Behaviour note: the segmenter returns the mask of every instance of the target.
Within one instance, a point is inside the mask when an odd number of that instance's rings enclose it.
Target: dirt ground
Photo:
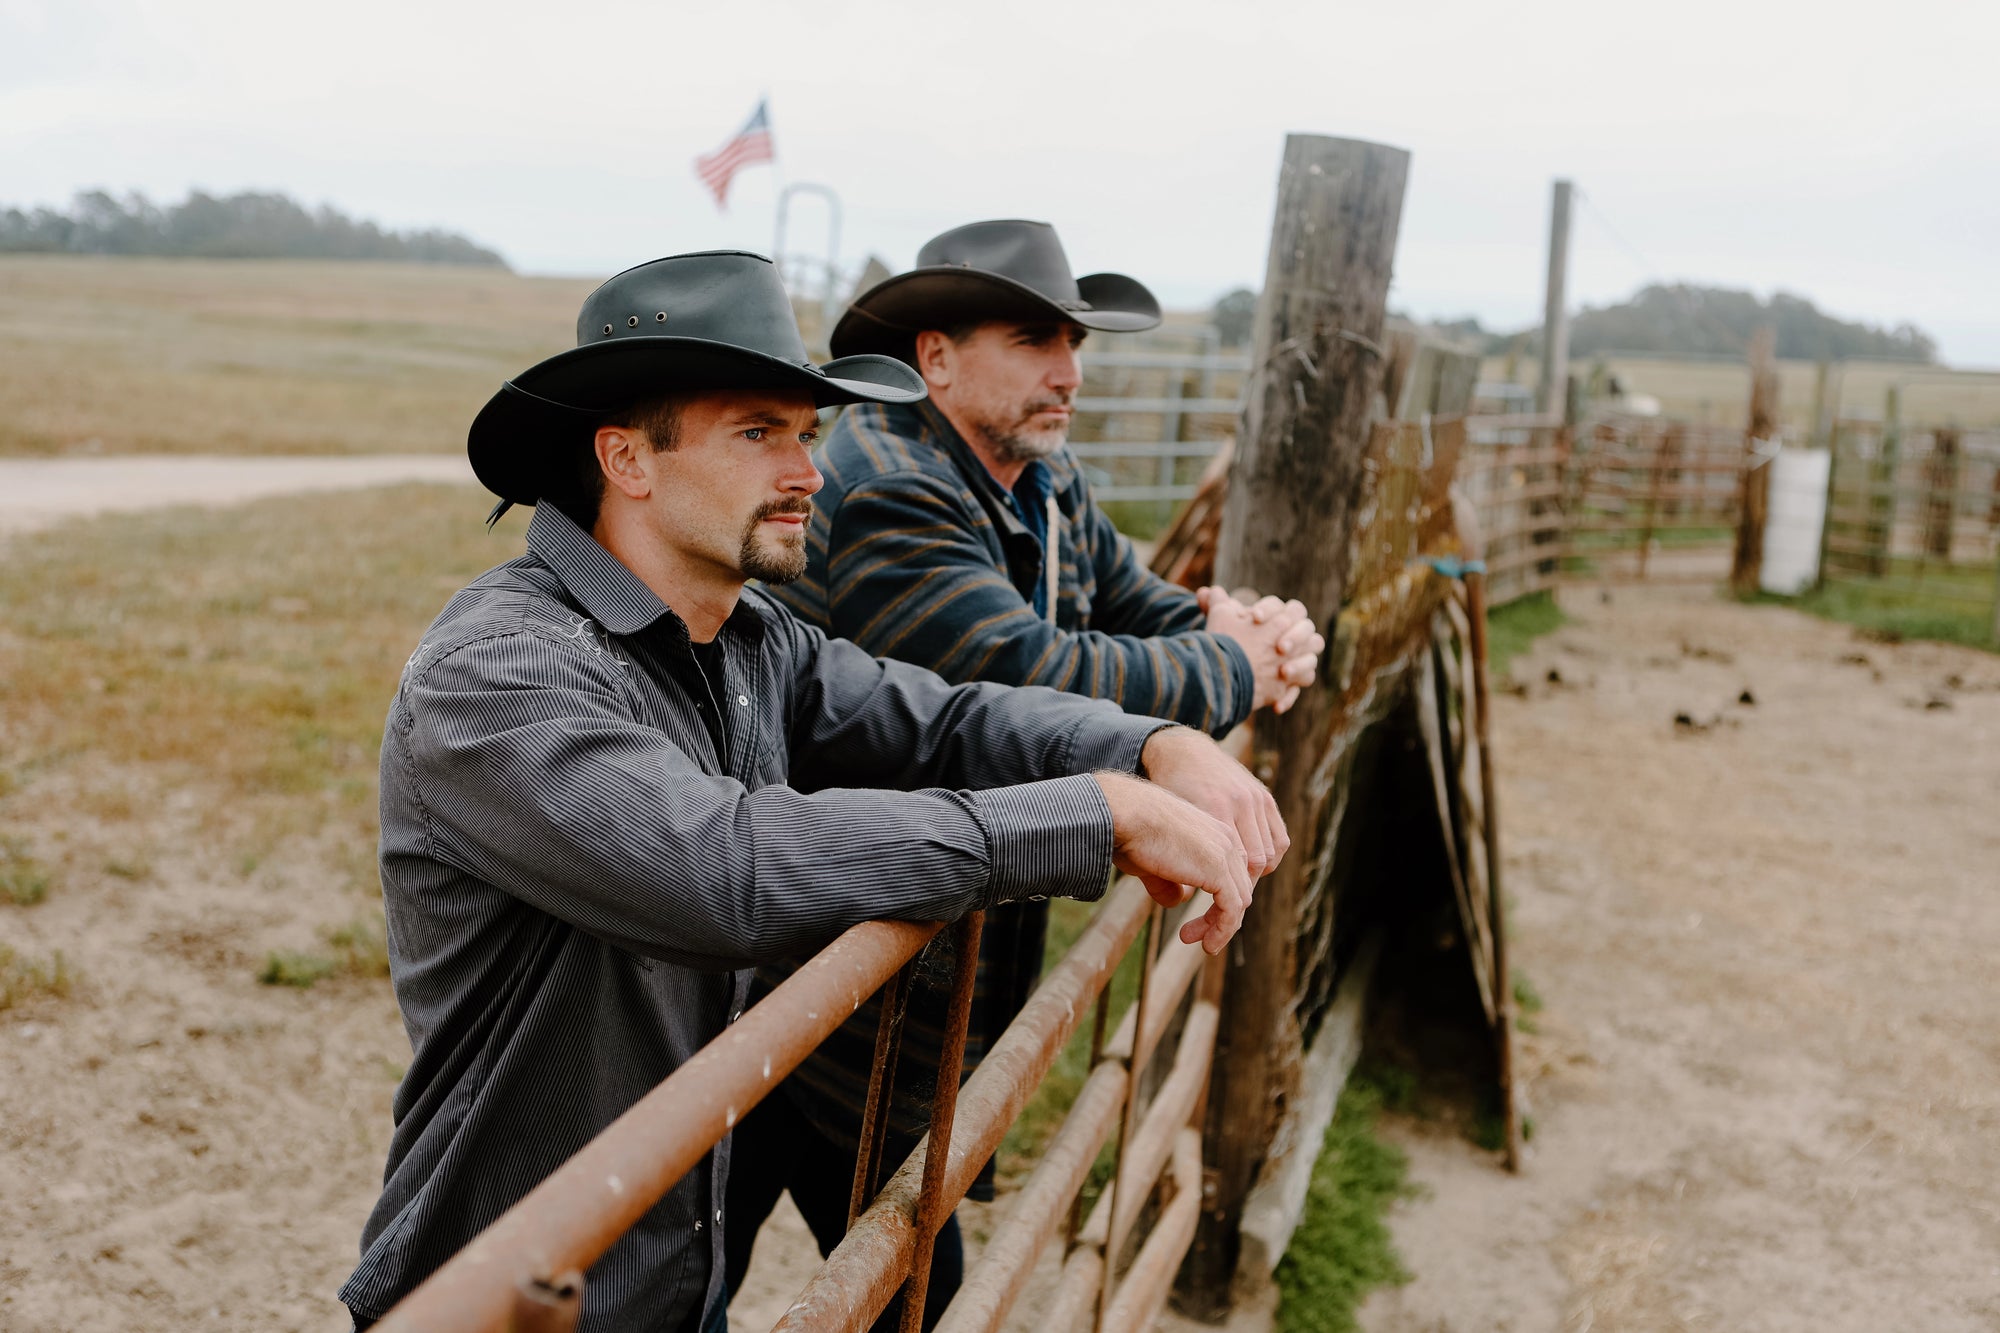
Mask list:
[[[1513,667],[1527,691],[1495,706],[1514,959],[1547,1005],[1521,1043],[1535,1134],[1523,1176],[1508,1178],[1487,1155],[1418,1121],[1390,1120],[1389,1133],[1409,1151],[1422,1196],[1397,1207],[1392,1226],[1415,1282],[1374,1296],[1362,1322],[1373,1333],[1497,1330],[1968,1330],[2000,1327],[2000,913],[2000,657],[1937,645],[1867,642],[1845,627],[1777,609],[1739,607],[1704,591],[1573,589],[1561,601],[1574,620]]]
[[[1416,1282],[1378,1297],[1365,1312],[1371,1330],[1987,1328],[2000,1321],[2000,1019],[1988,961],[2000,944],[2000,659],[1964,650],[1858,642],[1846,628],[1697,594],[1626,590],[1568,597],[1575,620],[1516,668],[1528,694],[1501,700],[1498,722],[1518,964],[1548,1001],[1524,1047],[1536,1136],[1525,1176],[1508,1179],[1481,1153],[1420,1123],[1392,1123],[1426,1195],[1399,1208],[1394,1223]],[[148,776],[80,765],[47,782],[11,826],[56,866],[64,887],[33,908],[0,904],[0,940],[28,957],[61,951],[82,978],[67,999],[31,998],[0,1013],[0,1331],[345,1330],[332,1294],[352,1264],[360,1224],[378,1189],[393,1090],[409,1051],[385,981],[337,977],[306,991],[257,984],[260,961],[370,907],[335,847],[295,846],[261,864],[217,863],[212,813]],[[764,1327],[797,1288],[801,1228],[761,1258],[739,1327]],[[97,820],[67,784],[130,792],[117,820]]]

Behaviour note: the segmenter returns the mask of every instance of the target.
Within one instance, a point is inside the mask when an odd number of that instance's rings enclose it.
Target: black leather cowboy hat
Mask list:
[[[506,504],[563,498],[573,486],[578,447],[587,447],[605,416],[650,395],[677,390],[781,389],[807,392],[820,407],[864,401],[911,402],[926,397],[924,382],[905,364],[881,355],[845,356],[818,367],[809,360],[776,268],[768,258],[746,252],[714,251],[666,257],[626,270],[603,283],[586,298],[579,318],[576,347],[544,360],[504,384],[480,411],[469,431],[468,452],[475,475]]]
[[[935,236],[919,250],[916,269],[887,279],[856,298],[837,324],[830,341],[836,355],[875,353],[911,360],[915,333],[978,320],[1069,321],[1093,330],[1124,332],[1153,328],[1162,321],[1159,303],[1145,286],[1123,274],[1101,273],[1074,278],[1060,241],[1050,224],[1020,219],[971,223]]]

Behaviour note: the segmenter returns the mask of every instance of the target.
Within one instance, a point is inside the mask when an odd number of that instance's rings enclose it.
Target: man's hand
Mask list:
[[[1233,827],[1209,815],[1157,784],[1119,773],[1094,773],[1111,810],[1114,828],[1114,865],[1142,881],[1151,897],[1164,906],[1177,906],[1188,899],[1192,888],[1212,893],[1214,902],[1203,916],[1183,924],[1178,937],[1185,943],[1200,943],[1209,955],[1218,955],[1237,931],[1253,891],[1245,851]]]
[[[1278,714],[1289,710],[1304,688],[1315,681],[1318,659],[1325,649],[1325,639],[1317,632],[1302,603],[1267,596],[1247,607],[1217,585],[1197,589],[1197,603],[1207,615],[1207,631],[1235,639],[1249,657],[1254,677],[1253,711],[1270,704]]]
[[[1283,819],[1270,793],[1251,773],[1205,734],[1185,727],[1167,727],[1151,735],[1141,754],[1141,770],[1147,778],[1234,828],[1246,851],[1248,871],[1253,882],[1274,870],[1291,845]]]

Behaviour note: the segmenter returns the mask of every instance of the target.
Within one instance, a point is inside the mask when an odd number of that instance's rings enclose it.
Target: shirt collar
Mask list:
[[[684,622],[622,562],[552,503],[537,505],[525,538],[528,551],[548,566],[586,614],[611,634],[632,635],[666,619],[682,640],[688,638]],[[762,620],[746,598],[740,597],[726,626],[754,633],[762,629]]]

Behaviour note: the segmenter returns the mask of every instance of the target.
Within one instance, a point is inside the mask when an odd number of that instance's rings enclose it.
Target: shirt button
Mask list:
[[[731,1015],[730,1021],[732,1023],[741,1019],[743,1012],[740,1008]]]
[[[701,1219],[697,1218],[693,1224],[693,1230],[698,1233],[702,1231],[703,1227],[703,1223]]]
[[[715,1222],[719,1225],[723,1222],[723,1212],[721,1209],[717,1209],[714,1215]]]
[[[737,700],[740,706],[748,707],[749,702],[747,696],[743,695],[739,695]]]

